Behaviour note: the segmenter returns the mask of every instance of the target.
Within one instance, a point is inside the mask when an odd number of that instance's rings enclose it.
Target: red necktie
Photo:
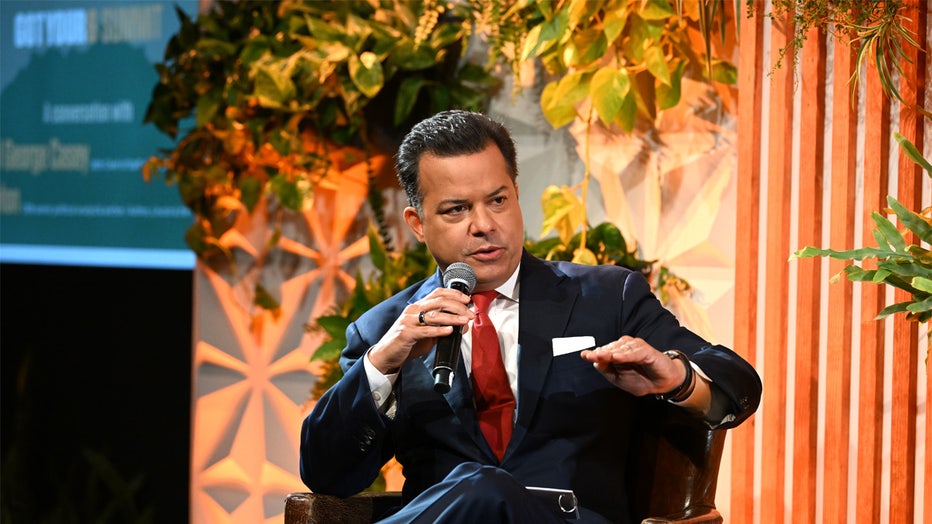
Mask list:
[[[501,461],[512,433],[515,399],[509,383],[503,362],[497,333],[487,313],[489,304],[499,294],[495,291],[488,291],[471,295],[476,308],[476,316],[472,328],[472,381],[480,429],[496,456]]]

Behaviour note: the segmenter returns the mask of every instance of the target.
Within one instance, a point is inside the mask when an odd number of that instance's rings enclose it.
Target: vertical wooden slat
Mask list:
[[[852,283],[844,277],[829,286],[828,294],[828,359],[826,371],[826,411],[823,521],[827,524],[841,524],[847,521],[848,452],[849,448],[850,424],[852,312]],[[854,70],[855,51],[841,40],[836,40],[834,56],[832,144],[830,245],[836,249],[850,249],[854,247],[854,230],[856,171],[857,95],[850,87],[849,80]],[[829,274],[835,274],[843,270],[848,262],[831,259],[829,263]]]
[[[764,358],[764,373],[762,461],[761,513],[770,522],[783,523],[785,510],[784,489],[786,444],[786,401],[788,301],[789,275],[787,259],[789,251],[789,232],[791,202],[793,105],[794,92],[792,67],[785,63],[773,72],[771,85],[769,134],[765,264],[766,268],[764,328],[764,338],[767,342]],[[792,56],[793,18],[791,14],[775,19],[771,31],[771,63],[776,63],[781,49],[787,48],[786,56]]]
[[[762,75],[763,17],[757,14],[740,18],[739,71],[738,105],[741,116],[738,121],[739,142],[737,156],[737,195],[736,252],[743,254],[735,260],[735,317],[734,339],[735,351],[753,364],[756,360],[758,274],[759,268],[760,157],[761,137]],[[752,522],[754,507],[755,433],[754,429],[756,417],[752,417],[730,432],[732,445],[731,492],[731,522]],[[764,1],[756,0],[753,13],[760,13]]]
[[[894,317],[893,390],[891,441],[891,494],[890,511],[892,524],[912,523],[914,517],[915,481],[918,351],[918,323],[907,321],[902,314]],[[924,103],[927,54],[908,45],[903,45],[908,60],[900,62],[904,72],[899,86],[904,103],[901,108],[899,127],[900,133],[923,151],[923,136],[922,117],[915,108]],[[921,209],[921,170],[910,160],[900,153],[898,164],[897,199],[908,209]],[[928,7],[926,0],[909,0],[903,14],[903,26],[914,35],[921,48],[925,48]],[[911,295],[898,289],[894,294],[895,302],[907,301]],[[911,233],[906,242],[917,242]]]
[[[820,317],[821,285],[821,257],[798,259],[795,358],[795,398],[792,500],[793,523],[815,523],[817,461]],[[798,220],[798,246],[822,246],[822,207],[825,107],[825,76],[826,50],[825,33],[817,29],[808,31],[805,45],[801,51],[801,97],[798,205],[801,215],[806,209],[807,216]]]
[[[874,319],[884,306],[885,292],[881,285],[864,283],[861,287],[860,351],[858,421],[858,454],[856,496],[857,500],[856,519],[857,524],[872,524],[880,522],[882,469],[882,452],[885,324]],[[889,100],[882,92],[876,67],[866,67],[865,98],[865,115],[864,142],[862,240],[862,246],[876,246],[872,231],[875,225],[871,217],[872,212],[881,212],[886,206],[888,179],[890,116]],[[869,259],[861,265],[867,269],[876,268],[876,263]]]

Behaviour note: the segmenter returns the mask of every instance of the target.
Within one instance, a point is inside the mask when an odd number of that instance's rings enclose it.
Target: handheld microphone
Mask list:
[[[447,393],[451,388],[451,382],[459,360],[462,335],[461,327],[454,326],[453,332],[449,335],[438,339],[433,367],[434,390],[439,393]],[[449,265],[443,275],[443,287],[455,289],[467,295],[471,294],[477,283],[477,279],[473,268],[466,263],[456,262]]]

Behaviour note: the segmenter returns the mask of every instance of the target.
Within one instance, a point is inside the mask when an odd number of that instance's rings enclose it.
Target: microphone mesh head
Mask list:
[[[443,275],[443,281],[444,287],[450,287],[454,281],[459,281],[464,283],[467,289],[467,294],[471,294],[477,283],[477,278],[472,267],[465,263],[459,262],[454,262],[448,266]]]

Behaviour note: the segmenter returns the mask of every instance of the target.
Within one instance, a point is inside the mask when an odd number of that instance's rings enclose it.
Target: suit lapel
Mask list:
[[[464,361],[461,357],[457,365],[457,369],[453,377],[450,391],[443,395],[456,417],[460,419],[463,428],[466,428],[472,438],[480,448],[489,449],[478,427],[474,403],[473,393]],[[442,279],[439,270],[436,274],[426,281],[418,291],[409,299],[409,304],[419,300],[441,285]],[[432,373],[436,350],[436,344],[430,352],[419,358],[427,371],[428,383],[428,390],[432,390],[433,384]]]
[[[532,419],[547,375],[552,361],[552,339],[563,336],[566,331],[571,312],[579,295],[578,285],[557,270],[554,266],[546,264],[525,252],[522,261],[520,278],[519,317],[518,400],[518,418],[506,456],[517,446],[525,435]]]

